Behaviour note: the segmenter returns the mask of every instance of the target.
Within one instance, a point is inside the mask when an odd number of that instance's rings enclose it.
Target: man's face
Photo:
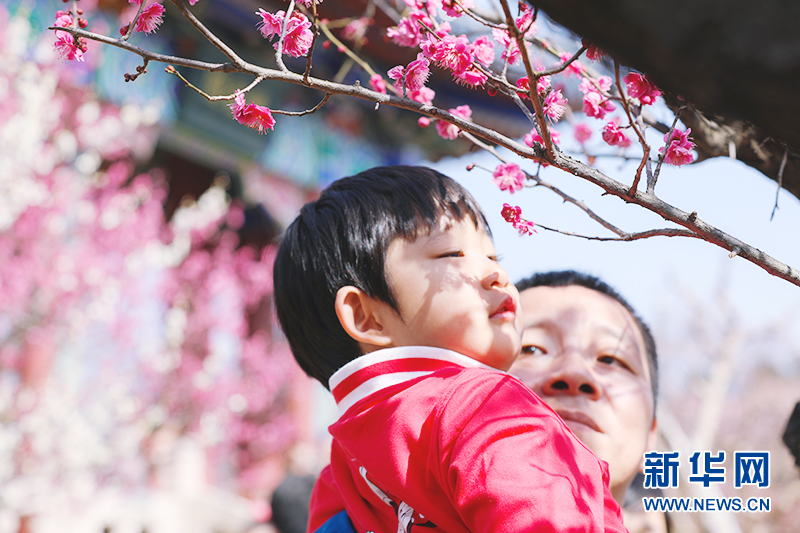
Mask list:
[[[456,224],[444,217],[440,226],[429,235],[424,235],[411,242],[398,238],[389,245],[386,261],[386,274],[400,311],[400,318],[395,315],[384,326],[390,328],[393,346],[421,345],[450,349],[501,370],[507,370],[518,355],[521,344],[522,317],[519,311],[519,294],[498,262],[491,238],[483,228],[476,229],[470,218]]]
[[[509,371],[517,376],[561,416],[576,435],[600,458],[609,463],[612,493],[619,502],[639,468],[643,453],[652,445],[655,434],[654,402],[646,353],[641,333],[629,312],[613,298],[585,287],[569,286],[565,287],[535,287],[521,292],[524,321],[522,355]]]

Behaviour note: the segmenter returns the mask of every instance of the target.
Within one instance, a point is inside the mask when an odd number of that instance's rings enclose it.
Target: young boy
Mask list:
[[[307,203],[285,233],[273,268],[277,315],[299,365],[331,390],[340,410],[340,419],[329,428],[333,437],[330,466],[323,472],[312,496],[308,531],[312,532],[345,508],[357,532],[405,532],[422,527],[451,532],[625,531],[619,509],[608,490],[608,470],[569,430],[562,420],[519,381],[505,373],[520,351],[521,319],[518,293],[497,261],[487,222],[473,198],[454,181],[428,168],[398,166],[372,169],[331,184],[316,202]]]

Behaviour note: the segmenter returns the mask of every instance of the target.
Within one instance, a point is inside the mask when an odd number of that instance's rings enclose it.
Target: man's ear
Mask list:
[[[385,304],[369,296],[363,291],[353,286],[344,286],[337,291],[335,303],[335,310],[340,323],[349,336],[361,344],[363,353],[390,346],[392,341],[385,326],[382,316],[384,311]]]
[[[658,432],[657,427],[657,418],[654,416],[650,431],[648,437],[648,450],[655,450],[657,443],[657,436]]]
[[[658,432],[657,429],[657,418],[654,416],[647,440],[647,446],[645,452],[651,451],[656,449]],[[644,465],[645,461],[643,456],[641,462],[639,466],[639,472],[644,474]]]

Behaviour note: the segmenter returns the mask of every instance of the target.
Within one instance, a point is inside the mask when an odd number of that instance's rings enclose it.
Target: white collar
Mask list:
[[[378,350],[364,355],[348,363],[333,374],[329,380],[329,387],[338,405],[340,416],[358,401],[384,388],[435,372],[437,370],[450,366],[457,366],[465,368],[481,368],[500,371],[462,354],[446,349],[423,346],[403,346]]]

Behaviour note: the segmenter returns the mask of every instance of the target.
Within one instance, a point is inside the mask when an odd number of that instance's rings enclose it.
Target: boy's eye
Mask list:
[[[452,250],[454,251],[449,251],[444,253],[437,257],[440,257],[438,258],[455,257],[462,257],[464,256],[463,251],[459,250]]]

